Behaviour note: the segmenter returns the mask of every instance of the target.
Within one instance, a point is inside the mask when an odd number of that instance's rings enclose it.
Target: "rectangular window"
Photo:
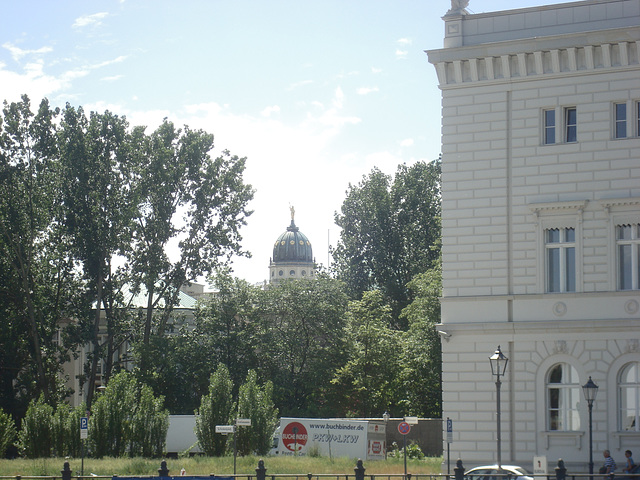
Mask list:
[[[576,269],[575,246],[575,228],[554,228],[545,231],[545,238],[547,282],[546,291],[550,293],[559,292],[576,292]]]
[[[577,142],[577,113],[575,107],[570,107],[565,109],[565,142],[570,143]]]
[[[616,230],[617,263],[618,265],[618,290],[640,290],[640,224],[629,224],[627,225],[617,225]]]
[[[555,144],[555,110],[544,110],[543,114],[544,118],[544,144],[548,145],[551,144]]]
[[[614,131],[615,138],[627,138],[627,109],[626,103],[620,103],[614,104],[615,126],[615,133]]]

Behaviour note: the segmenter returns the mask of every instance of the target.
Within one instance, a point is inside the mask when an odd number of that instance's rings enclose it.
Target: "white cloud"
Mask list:
[[[382,69],[380,68],[372,67],[371,69],[372,73],[377,74],[382,72]]]
[[[38,49],[26,50],[18,47],[6,41],[2,46],[10,52],[13,59],[17,62],[23,57],[27,55],[40,55],[52,52],[54,48],[48,47],[42,47]]]
[[[273,114],[281,113],[280,112],[280,108],[277,104],[273,106],[269,106],[264,109],[260,114],[264,117],[269,117]]]
[[[72,26],[74,28],[81,28],[89,26],[97,26],[101,24],[101,20],[108,16],[108,12],[102,12],[94,14],[78,17],[75,21]]]
[[[398,39],[396,43],[397,43],[400,45],[412,45],[412,40],[407,38],[402,38]]]
[[[299,87],[315,83],[312,81],[314,80],[302,80],[304,81],[295,82],[289,85],[287,89],[289,91],[293,90]]]
[[[119,80],[124,77],[124,76],[120,74],[120,75],[109,76],[101,78],[102,81],[109,82],[113,82]]]
[[[406,147],[413,146],[414,142],[414,140],[410,138],[409,138],[401,141],[400,144],[401,147]]]
[[[361,87],[357,89],[356,92],[359,95],[366,95],[370,93],[376,92],[380,91],[378,87]]]
[[[408,56],[408,51],[404,50],[397,49],[395,53],[396,57],[399,58],[406,58],[407,54]]]

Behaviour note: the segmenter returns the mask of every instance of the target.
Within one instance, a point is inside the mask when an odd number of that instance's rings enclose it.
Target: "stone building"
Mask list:
[[[509,359],[501,390],[501,463],[532,467],[534,455],[548,458],[550,471],[561,457],[570,471],[586,472],[589,459],[588,409],[581,386],[591,377],[599,388],[593,408],[593,447],[596,470],[602,462],[602,450],[609,448],[618,465],[622,465],[625,448],[640,453],[640,0],[588,0],[576,2],[482,14],[468,14],[466,1],[455,1],[444,17],[444,48],[427,51],[429,61],[436,69],[442,96],[442,166],[443,286],[442,305],[443,417],[453,420],[452,458],[462,458],[465,467],[496,462],[496,387],[488,359],[499,345]]]
[[[273,255],[270,260],[269,269],[269,283],[276,283],[288,279],[298,279],[313,276],[315,269],[315,261],[313,254],[311,243],[295,224],[294,218],[295,214],[294,208],[290,206],[291,214],[291,222],[285,231],[276,239],[273,249]]]

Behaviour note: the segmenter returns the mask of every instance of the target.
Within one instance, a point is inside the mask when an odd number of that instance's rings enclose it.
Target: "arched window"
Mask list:
[[[625,365],[620,371],[618,379],[619,417],[619,431],[632,431],[636,432],[640,431],[639,421],[640,411],[640,362],[632,362]]]
[[[549,371],[546,384],[547,394],[548,430],[553,431],[574,431],[580,429],[580,419],[578,409],[578,405],[580,401],[581,390],[577,370],[571,365],[564,363],[554,365]]]

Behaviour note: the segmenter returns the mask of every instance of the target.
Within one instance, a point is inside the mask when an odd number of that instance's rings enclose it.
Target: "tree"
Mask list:
[[[4,458],[7,451],[9,447],[13,446],[16,436],[16,427],[13,419],[10,415],[6,413],[0,408],[0,458]]]
[[[439,261],[431,270],[417,275],[407,286],[412,290],[414,299],[412,303],[403,310],[402,315],[407,321],[409,328],[404,337],[401,359],[402,371],[401,375],[402,391],[405,395],[402,401],[403,409],[406,414],[424,417],[440,418],[442,413],[441,356],[441,340],[435,328],[436,324],[440,323],[440,302],[442,278],[441,264]]]
[[[87,333],[92,344],[91,363],[88,370],[88,383],[87,406],[91,409],[98,363],[101,359],[105,359],[104,378],[108,381],[111,371],[115,337],[118,333],[117,314],[122,312],[123,301],[122,288],[126,280],[123,272],[114,265],[116,258],[129,250],[135,209],[136,175],[134,150],[127,134],[128,124],[125,119],[107,111],[103,114],[92,112],[87,120],[82,108],[75,109],[68,104],[63,112],[59,137],[59,146],[63,168],[64,184],[65,221],[69,235],[73,238],[72,251],[83,266],[83,270],[93,304],[92,318],[81,318],[87,325]],[[102,342],[99,335],[102,312],[106,320],[106,341]]]
[[[368,290],[379,289],[392,308],[392,324],[395,328],[406,329],[407,325],[400,318],[400,312],[411,302],[411,295],[406,285],[415,275],[431,268],[439,256],[440,242],[440,160],[428,163],[421,161],[411,166],[400,165],[393,179],[376,168],[357,185],[349,185],[340,213],[335,213],[335,223],[342,228],[339,242],[333,252],[335,270],[338,278],[343,280],[352,299],[358,299]]]
[[[258,325],[253,313],[261,291],[244,280],[232,277],[228,272],[222,271],[210,279],[215,293],[199,302],[196,312],[194,329],[187,333],[196,352],[194,356],[200,364],[207,362],[211,369],[220,362],[227,367],[233,384],[239,386],[244,380],[249,370],[257,364],[256,348],[260,340]]]
[[[196,427],[195,431],[200,445],[205,454],[209,456],[223,456],[225,452],[225,448],[227,440],[226,436],[215,433],[215,425],[228,425],[232,420],[232,411],[234,407],[233,398],[233,383],[230,378],[228,368],[223,364],[219,364],[215,372],[211,375],[208,395],[204,395],[201,400],[200,407],[196,412]]]
[[[43,394],[47,402],[54,404],[66,395],[58,376],[68,352],[62,342],[54,342],[62,321],[73,316],[79,285],[75,277],[73,259],[68,255],[69,238],[64,232],[61,215],[61,190],[55,120],[58,110],[52,110],[46,100],[42,101],[36,114],[32,114],[28,97],[23,95],[21,103],[4,103],[3,116],[0,120],[0,308],[5,321],[0,339],[3,352],[10,352],[10,358],[1,357],[0,364],[3,381],[3,405],[12,408],[16,397],[33,398]]]
[[[23,455],[29,458],[33,458],[50,457],[53,449],[53,418],[54,408],[46,403],[44,399],[44,394],[39,397],[31,401],[28,408],[25,416],[22,420],[21,430],[18,434],[19,449]]]
[[[273,385],[271,381],[267,381],[262,387],[257,384],[257,375],[254,370],[250,370],[247,376],[246,381],[239,389],[238,401],[237,418],[247,418],[251,420],[251,427],[240,428],[236,434],[237,438],[237,451],[242,455],[248,455],[252,454],[263,455],[268,453],[271,447],[273,435],[277,421],[278,411],[273,402]]]
[[[89,428],[89,440],[93,455],[99,458],[106,456],[120,457],[127,453],[131,455],[161,456],[164,449],[168,427],[168,411],[164,409],[162,397],[155,397],[150,387],[139,382],[132,373],[121,372],[114,375],[102,394],[94,402]]]
[[[399,359],[401,333],[389,328],[391,309],[384,302],[381,292],[377,291],[365,292],[361,300],[350,302],[347,314],[347,324],[344,331],[347,342],[348,359],[342,367],[338,368],[332,381],[337,387],[340,402],[347,414],[362,417],[376,416],[397,405],[400,370]]]
[[[233,156],[226,150],[214,160],[208,155],[213,146],[213,135],[185,127],[182,131],[165,119],[162,125],[147,138],[138,129],[133,136],[139,159],[139,184],[133,247],[126,253],[133,270],[134,290],[142,286],[147,299],[146,313],[138,358],[139,368],[143,379],[148,373],[152,356],[148,353],[152,331],[162,336],[174,306],[177,302],[181,286],[199,276],[211,274],[216,268],[226,265],[233,254],[249,255],[240,248],[240,230],[252,212],[247,210],[247,204],[253,197],[253,189],[242,181],[246,159]],[[177,239],[178,252],[175,260],[171,260],[167,252],[167,244]],[[154,326],[154,314],[160,312]]]
[[[345,360],[344,335],[344,316],[347,306],[347,299],[342,282],[320,275],[313,278],[293,280],[273,285],[261,292],[254,319],[259,326],[256,342],[260,352],[258,360],[262,376],[274,382],[276,404],[283,414],[292,416],[335,415],[337,411],[327,398],[327,388],[334,372]]]

